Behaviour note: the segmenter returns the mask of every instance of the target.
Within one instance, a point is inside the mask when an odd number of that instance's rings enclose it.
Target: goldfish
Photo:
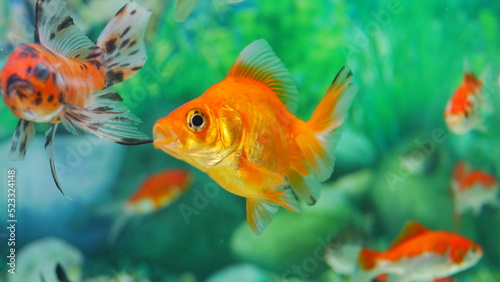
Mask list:
[[[464,162],[459,162],[454,169],[453,178],[451,188],[454,203],[455,213],[457,215],[461,215],[471,209],[475,215],[479,214],[483,206],[488,205],[498,206],[498,194],[500,189],[498,182],[493,175],[483,171],[469,169]]]
[[[225,79],[209,88],[199,97],[184,104],[165,117],[157,120],[153,127],[154,147],[188,163],[206,173],[224,189],[246,199],[247,220],[251,228],[256,234],[260,234],[269,224],[280,206],[295,212],[300,211],[300,206],[291,189],[287,189],[290,184],[296,195],[311,206],[315,203],[319,195],[318,186],[310,187],[305,183],[305,177],[309,177],[313,173],[323,182],[331,176],[334,166],[333,150],[341,135],[341,128],[353,98],[357,91],[357,86],[351,83],[352,73],[347,67],[342,67],[307,123],[293,115],[298,103],[298,92],[289,73],[284,65],[264,39],[258,39],[244,48],[227,74]]]
[[[84,132],[89,132],[109,141],[127,145],[145,144],[153,141],[135,127],[141,121],[126,108],[120,95],[108,88],[131,77],[144,65],[147,57],[143,40],[145,28],[152,12],[132,1],[120,9],[104,29],[95,44],[75,25],[63,0],[38,0],[35,9],[35,43],[21,43],[10,55],[0,73],[0,91],[6,104],[12,113],[20,119],[12,139],[12,144],[9,160],[16,161],[23,159],[35,133],[35,123],[51,123],[52,127],[47,133],[45,147],[49,149],[49,162],[55,183],[60,192],[64,195],[56,173],[53,157],[53,140],[57,127],[61,122],[70,133],[78,134]]]
[[[198,2],[198,0],[176,0],[174,8],[174,17],[175,21],[180,22],[182,22],[189,16],[196,6]],[[217,7],[217,6],[221,6],[225,5],[232,4],[244,1],[245,0],[212,0],[212,4]]]
[[[112,207],[112,211],[104,210],[113,213],[119,213],[120,215],[112,226],[109,236],[109,241],[113,242],[125,224],[130,218],[142,215],[150,214],[158,211],[170,205],[188,189],[191,182],[191,176],[188,171],[179,169],[171,169],[158,172],[147,177],[135,192],[127,199],[122,203],[120,203],[118,209]]]
[[[482,110],[491,111],[486,98],[482,91],[483,87],[483,83],[471,72],[466,72],[462,82],[448,102],[444,114],[446,123],[449,130],[454,133],[459,135],[467,133],[472,130],[477,130],[484,131],[483,116]]]
[[[340,247],[328,249],[326,255],[327,263],[337,272],[351,276],[351,280],[357,282],[370,281],[375,278],[384,282],[388,275],[398,276],[399,281],[446,281],[452,275],[472,267],[479,261],[483,254],[482,246],[458,234],[447,231],[431,231],[418,222],[412,221],[405,226],[402,232],[392,243],[387,251],[377,251],[353,245],[345,245]]]

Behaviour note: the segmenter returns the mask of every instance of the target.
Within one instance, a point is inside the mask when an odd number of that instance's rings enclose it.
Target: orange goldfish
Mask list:
[[[445,111],[445,121],[450,131],[456,134],[464,134],[474,129],[484,130],[483,119],[481,109],[488,109],[487,101],[482,92],[483,84],[473,73],[465,73],[463,81],[447,104]]]
[[[198,2],[198,0],[176,0],[174,8],[174,17],[175,21],[180,22],[182,22],[189,16],[196,6]],[[212,0],[212,4],[217,7],[217,6],[221,6],[225,5],[232,4],[244,1],[245,0]]]
[[[464,162],[459,162],[455,168],[451,187],[454,203],[456,215],[460,215],[469,210],[473,211],[475,215],[479,214],[483,206],[490,204],[491,205],[498,206],[498,193],[500,189],[497,181],[493,175],[479,170],[469,170]]]
[[[481,246],[458,234],[446,231],[432,231],[417,222],[410,222],[389,248],[389,250],[380,252],[358,246],[346,245],[336,250],[328,249],[326,258],[329,265],[336,271],[340,273],[351,275],[353,281],[359,282],[368,281],[377,277],[383,280],[387,278],[386,274],[398,276],[402,281],[440,281],[456,273],[474,266],[482,256],[483,252]]]
[[[104,139],[122,144],[132,145],[153,142],[146,135],[138,131],[135,125],[140,120],[127,110],[120,96],[107,88],[132,76],[142,67],[146,60],[146,54],[143,40],[145,29],[151,13],[134,2],[129,3],[119,10],[103,31],[95,44],[75,25],[63,0],[37,0],[35,15],[35,42],[21,44],[12,52],[0,73],[0,91],[6,104],[14,115],[20,119],[13,137],[10,157],[11,161],[22,160],[35,132],[34,122],[51,123],[53,128],[47,133],[46,147],[50,149],[50,165],[56,186],[64,194],[57,178],[53,158],[53,140],[58,124],[62,123],[71,132],[76,134],[86,130]]]
[[[333,149],[341,135],[339,128],[344,121],[348,109],[357,90],[356,86],[350,83],[352,72],[347,68],[342,68],[328,89],[309,121],[305,122],[296,117],[293,113],[297,105],[298,93],[287,70],[264,39],[260,39],[250,44],[241,52],[224,80],[212,86],[201,96],[183,105],[155,123],[153,130],[155,148],[161,149],[167,153],[188,163],[205,172],[223,188],[232,193],[246,198],[247,221],[255,233],[260,234],[271,221],[279,206],[295,211],[299,211],[299,204],[290,189],[285,188],[290,184],[297,195],[309,204],[314,204],[320,192],[306,185],[304,178],[314,172],[321,181],[328,179],[333,171],[334,164]]]
[[[140,186],[133,195],[128,198],[119,208],[121,216],[118,217],[111,229],[109,237],[112,242],[114,240],[127,221],[133,216],[150,214],[168,206],[176,200],[181,195],[186,191],[190,184],[191,178],[189,172],[182,170],[164,170],[148,177]]]

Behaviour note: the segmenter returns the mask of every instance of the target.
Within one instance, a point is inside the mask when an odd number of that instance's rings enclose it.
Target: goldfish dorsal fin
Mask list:
[[[35,26],[35,42],[40,44],[63,56],[78,60],[84,60],[90,57],[94,57],[99,56],[102,52],[74,23],[67,9],[65,1],[61,0],[39,0],[36,5]]]
[[[410,221],[405,227],[398,237],[392,242],[389,248],[393,248],[405,242],[410,239],[425,233],[429,231],[426,227],[419,223],[415,221]]]
[[[246,77],[254,79],[270,87],[282,101],[289,111],[294,112],[298,104],[298,92],[294,84],[291,76],[285,66],[273,51],[265,39],[260,39],[253,42],[244,48],[229,71],[226,77]]]

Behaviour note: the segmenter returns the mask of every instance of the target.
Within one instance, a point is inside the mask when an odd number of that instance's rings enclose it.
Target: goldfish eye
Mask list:
[[[35,70],[34,72],[36,77],[42,81],[46,81],[49,75],[49,70],[45,64],[40,63],[36,65]]]
[[[205,113],[200,109],[196,108],[189,111],[186,117],[187,124],[189,129],[195,132],[200,132],[204,130],[206,128],[207,124],[207,120],[205,116]]]

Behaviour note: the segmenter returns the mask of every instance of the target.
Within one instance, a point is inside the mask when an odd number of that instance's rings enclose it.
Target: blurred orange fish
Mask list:
[[[170,205],[188,189],[191,182],[191,177],[188,171],[182,170],[164,170],[148,177],[140,186],[131,197],[127,199],[120,209],[121,216],[118,217],[111,229],[109,237],[110,241],[113,242],[127,221],[133,216],[150,214]]]
[[[284,207],[292,211],[299,211],[299,204],[290,189],[284,189],[290,184],[298,196],[309,204],[314,204],[319,194],[318,187],[308,187],[303,178],[314,172],[321,181],[327,180],[333,171],[334,163],[333,150],[341,135],[339,128],[344,121],[348,109],[357,90],[356,86],[350,83],[352,72],[347,68],[342,68],[330,86],[325,95],[307,122],[302,121],[293,114],[297,104],[298,94],[291,77],[283,64],[276,56],[266,41],[261,38],[247,46],[240,54],[224,80],[212,86],[201,96],[183,105],[164,118],[157,121],[153,128],[154,146],[177,158],[181,159],[205,172],[224,189],[247,199],[247,220],[254,233],[260,234],[271,221],[279,206]]]
[[[456,273],[474,266],[482,256],[483,252],[481,246],[458,234],[446,231],[432,231],[417,222],[409,222],[399,236],[391,245],[387,251],[380,252],[365,248],[350,246],[344,246],[336,250],[330,250],[327,254],[327,262],[336,272],[352,275],[352,281],[370,281],[376,277],[383,280],[387,278],[384,274],[397,275],[402,281],[440,281]]]
[[[126,4],[106,26],[95,44],[75,25],[63,0],[38,0],[36,5],[35,26],[35,42],[22,44],[12,52],[0,73],[0,88],[4,100],[11,111],[20,119],[13,137],[10,160],[22,160],[35,133],[34,122],[52,123],[51,131],[47,135],[46,148],[50,148],[50,165],[56,186],[63,193],[56,175],[53,159],[53,140],[58,124],[62,123],[71,132],[77,134],[85,130],[109,141],[127,145],[149,143],[150,139],[135,127],[140,120],[127,110],[119,95],[107,89],[103,90],[134,75],[146,62],[146,54],[143,40],[145,29],[151,13],[134,2]]]
[[[445,112],[445,121],[450,131],[456,134],[464,134],[475,129],[484,131],[485,129],[483,121],[482,109],[488,109],[489,107],[482,91],[483,87],[483,83],[472,73],[465,73],[463,81],[447,104]]]
[[[498,194],[500,189],[497,181],[494,176],[486,172],[478,170],[469,170],[464,162],[459,162],[455,168],[451,187],[454,203],[456,215],[461,215],[471,209],[475,215],[479,214],[483,206],[488,205],[498,206]]]
[[[174,17],[175,21],[180,22],[182,22],[189,16],[196,6],[198,2],[198,0],[176,0],[174,8]],[[225,5],[232,4],[244,1],[245,0],[212,0],[212,4],[217,7],[217,6],[221,6]]]

